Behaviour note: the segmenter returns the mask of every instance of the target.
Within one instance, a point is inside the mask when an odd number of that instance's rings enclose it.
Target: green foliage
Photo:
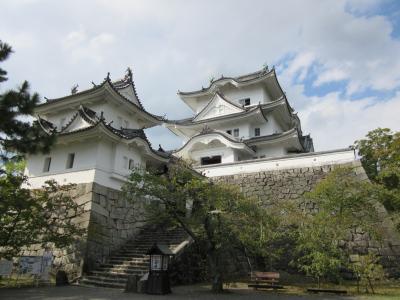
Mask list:
[[[400,189],[400,132],[394,133],[389,128],[378,128],[366,134],[366,139],[362,139],[355,142],[355,146],[359,150],[359,154],[362,156],[361,160],[368,176],[371,180],[384,186],[389,189]]]
[[[0,257],[10,258],[19,254],[21,250],[32,245],[39,245],[45,246],[51,243],[61,248],[69,245],[84,232],[78,225],[74,223],[74,217],[80,214],[81,209],[69,195],[73,185],[59,186],[53,181],[48,182],[39,190],[29,190],[22,187],[26,183],[26,178],[18,170],[18,166],[8,163],[5,173],[0,176]]]
[[[225,265],[231,254],[236,249],[244,249],[253,254],[265,254],[267,242],[275,221],[267,215],[266,210],[260,208],[260,203],[252,198],[245,198],[236,187],[220,183],[213,183],[186,167],[182,162],[170,166],[169,171],[162,175],[153,171],[136,170],[131,174],[129,183],[125,185],[123,189],[127,198],[134,202],[144,198],[153,199],[146,206],[146,219],[152,222],[159,222],[168,221],[183,228],[193,239],[196,243],[204,248],[207,254],[208,264],[213,283],[213,291],[221,291]],[[188,207],[192,208],[189,213]]]
[[[0,159],[7,161],[11,156],[10,152],[19,154],[43,152],[48,152],[55,139],[55,135],[49,135],[43,131],[37,122],[32,122],[28,119],[33,115],[34,108],[39,102],[39,95],[35,92],[32,96],[29,91],[29,84],[25,80],[20,87],[15,90],[8,90],[0,95],[0,150],[7,152],[0,155]],[[0,41],[0,62],[4,61],[9,57],[12,52],[11,47],[7,44]],[[0,68],[0,83],[7,80],[7,72]]]
[[[313,214],[305,212],[302,219],[298,224],[299,236],[297,243],[297,249],[300,257],[297,262],[298,267],[309,275],[315,277],[319,283],[320,278],[328,278],[332,279],[339,278],[341,268],[347,267],[348,255],[347,250],[344,246],[344,242],[352,229],[356,228],[377,238],[380,236],[375,225],[378,221],[378,212],[374,207],[378,196],[374,189],[374,185],[368,182],[362,182],[355,176],[354,171],[350,168],[337,168],[315,187],[313,191],[305,195],[305,201],[312,202],[319,208]]]
[[[372,254],[368,254],[366,255],[362,255],[358,257],[358,261],[353,263],[350,265],[353,272],[356,275],[358,284],[358,292],[359,290],[359,283],[364,286],[367,293],[369,292],[368,287],[369,286],[372,292],[375,293],[374,288],[374,283],[380,281],[385,278],[385,274],[383,268],[379,263],[379,259],[376,255]]]

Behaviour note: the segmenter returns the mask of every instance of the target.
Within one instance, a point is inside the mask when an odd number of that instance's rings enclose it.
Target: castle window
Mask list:
[[[44,172],[49,172],[51,163],[51,157],[46,157],[44,162],[43,171]]]
[[[250,105],[250,98],[246,98],[244,99],[240,99],[239,102],[241,105],[246,106]]]
[[[255,136],[260,136],[260,128],[255,128]]]
[[[232,135],[232,130],[226,130],[226,133],[230,135]]]
[[[221,163],[221,157],[219,154],[218,156],[204,157],[201,158],[201,165],[205,165],[216,164]]]
[[[69,153],[67,159],[67,161],[66,168],[69,169],[73,168],[74,163],[75,153]]]
[[[134,168],[134,160],[133,159],[129,159],[129,170],[133,170]]]
[[[235,137],[239,137],[239,129],[237,128],[236,127],[233,131],[233,136]]]

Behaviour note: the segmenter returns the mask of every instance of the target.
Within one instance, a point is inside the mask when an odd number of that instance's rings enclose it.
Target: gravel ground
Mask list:
[[[334,300],[345,299],[350,300],[355,298],[345,296],[323,295],[291,295],[268,291],[257,291],[246,289],[231,289],[225,293],[217,295],[211,293],[208,288],[200,286],[188,286],[174,287],[172,294],[162,296],[156,295],[150,295],[125,293],[121,290],[107,288],[72,286],[67,286],[63,287],[48,287],[30,288],[10,289],[0,288],[0,300],[18,300],[22,299],[39,300],[102,300],[115,299],[122,300],[133,299],[137,300],[164,299],[226,299],[253,299],[284,300],[315,299],[321,300],[325,299],[330,300]]]

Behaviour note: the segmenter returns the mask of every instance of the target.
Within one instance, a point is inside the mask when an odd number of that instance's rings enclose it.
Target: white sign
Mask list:
[[[13,266],[13,262],[8,260],[0,260],[0,276],[7,276],[11,275]]]
[[[42,261],[42,257],[38,256],[22,256],[21,258],[20,256],[19,268],[19,272],[22,274],[40,274],[41,272]]]

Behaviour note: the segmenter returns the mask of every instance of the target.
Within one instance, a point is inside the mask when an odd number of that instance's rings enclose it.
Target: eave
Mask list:
[[[300,136],[299,132],[297,128],[293,128],[289,130],[278,134],[276,134],[265,136],[255,137],[242,141],[245,143],[250,147],[261,145],[266,145],[270,144],[283,143],[283,142],[293,140],[296,144],[293,145],[300,151],[306,151],[302,142],[300,138]]]
[[[218,140],[224,144],[228,147],[244,151],[250,154],[254,154],[255,153],[247,144],[232,137],[220,131],[211,130],[213,131],[209,131],[203,132],[195,136],[190,139],[180,148],[174,151],[173,150],[173,155],[178,156],[182,156],[183,151],[187,148],[197,143],[201,143],[208,144],[214,140]],[[206,138],[209,141],[206,143],[202,142],[203,139],[203,142]]]
[[[130,138],[125,137],[119,134],[120,130],[114,129],[109,125],[105,124],[103,120],[99,120],[97,123],[84,128],[69,132],[64,132],[56,133],[57,137],[57,143],[61,144],[68,143],[76,141],[80,141],[92,138],[107,138],[118,143],[133,144],[142,146],[145,150],[146,155],[151,157],[161,162],[168,162],[169,158],[163,156],[157,151],[153,149],[150,144],[145,135],[141,136],[140,135]]]
[[[145,124],[144,128],[152,127],[156,125],[160,125],[163,121],[163,117],[151,114],[118,92],[109,78],[106,78],[103,83],[92,88],[78,93],[66,96],[60,98],[50,99],[46,102],[40,104],[35,107],[35,114],[46,114],[65,109],[71,110],[77,109],[81,104],[93,103],[101,101],[112,101],[118,105],[123,105],[126,110],[134,114],[139,114]]]

